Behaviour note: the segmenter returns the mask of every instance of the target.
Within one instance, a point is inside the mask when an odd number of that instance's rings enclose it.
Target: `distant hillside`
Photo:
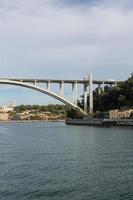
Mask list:
[[[51,104],[47,105],[24,105],[16,106],[14,110],[14,112],[19,113],[23,112],[27,110],[37,113],[35,112],[50,112],[56,114],[65,114],[66,110],[66,109],[65,105],[54,104]]]

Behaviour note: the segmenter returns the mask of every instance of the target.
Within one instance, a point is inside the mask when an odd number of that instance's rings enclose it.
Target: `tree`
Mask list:
[[[117,86],[110,87],[107,85],[105,85],[104,90],[99,90],[98,86],[94,91],[93,94],[94,112],[97,111],[107,111],[113,109],[126,108],[124,107],[129,108],[133,107],[133,72],[130,77],[125,81],[118,84],[117,85]],[[83,97],[80,103],[82,108],[83,106],[84,98]],[[89,95],[88,97],[88,107],[89,105]]]

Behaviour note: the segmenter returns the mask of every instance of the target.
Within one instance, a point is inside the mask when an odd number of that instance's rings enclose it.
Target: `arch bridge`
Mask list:
[[[101,85],[102,83],[104,89],[104,84],[115,85],[121,81],[107,80],[103,81],[93,80],[93,78],[92,74],[87,75],[89,76],[83,78],[83,80],[65,80],[45,79],[19,79],[11,78],[13,79],[5,78],[0,78],[0,84],[6,84],[24,87],[33,90],[37,91],[50,96],[58,100],[63,103],[68,107],[72,108],[78,112],[83,116],[85,117],[86,116],[90,113],[90,115],[93,111],[93,84],[97,84],[101,89]],[[77,104],[77,88],[79,84],[82,85],[83,85],[84,95],[84,109],[81,109]],[[72,101],[67,100],[64,95],[64,85],[66,85],[67,84],[71,84],[72,92]],[[58,94],[51,90],[51,84],[58,84],[59,86],[59,90]],[[89,93],[89,108],[87,105],[87,97]],[[45,87],[40,86],[39,83],[44,83]]]

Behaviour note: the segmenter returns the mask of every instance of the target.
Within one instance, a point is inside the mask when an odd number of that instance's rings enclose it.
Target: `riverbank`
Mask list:
[[[97,126],[129,126],[133,127],[133,119],[66,119],[65,123],[68,125],[82,125]]]
[[[8,120],[6,121],[0,121],[0,123],[31,123],[44,122],[65,122],[65,120]]]

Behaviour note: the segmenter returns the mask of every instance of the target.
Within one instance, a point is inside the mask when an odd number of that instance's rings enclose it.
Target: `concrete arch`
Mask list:
[[[37,85],[33,85],[17,81],[8,80],[7,78],[7,80],[3,79],[3,81],[1,78],[0,83],[1,84],[5,84],[19,86],[34,90],[40,92],[56,99],[57,100],[58,100],[63,103],[68,107],[72,108],[80,113],[81,115],[86,116],[87,116],[87,113],[79,107],[70,102],[64,98],[46,89],[41,88],[36,86]]]

